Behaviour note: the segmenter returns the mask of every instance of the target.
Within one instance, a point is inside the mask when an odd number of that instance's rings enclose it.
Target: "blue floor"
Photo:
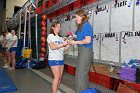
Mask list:
[[[12,91],[16,91],[17,89],[15,85],[8,75],[6,71],[4,70],[6,69],[0,68],[0,93],[11,92]]]

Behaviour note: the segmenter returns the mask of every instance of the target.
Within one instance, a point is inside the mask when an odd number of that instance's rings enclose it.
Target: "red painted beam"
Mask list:
[[[71,11],[82,7],[90,4],[93,3],[97,2],[99,0],[78,0],[72,3],[57,10],[49,14],[48,13],[48,18],[51,19],[54,17],[61,15],[62,15]]]

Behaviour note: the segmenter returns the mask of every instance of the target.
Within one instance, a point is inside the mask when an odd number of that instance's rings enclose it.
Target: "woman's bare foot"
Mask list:
[[[7,60],[2,61],[5,63],[7,63]]]
[[[15,68],[11,67],[9,67],[8,70],[15,70]]]

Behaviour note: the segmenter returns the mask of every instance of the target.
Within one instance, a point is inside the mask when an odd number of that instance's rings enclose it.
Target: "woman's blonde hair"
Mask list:
[[[87,20],[88,22],[89,17],[88,17],[86,12],[83,10],[78,10],[75,14],[81,17],[82,17],[82,20],[81,24],[78,25],[78,32],[80,30],[81,31],[83,25]]]

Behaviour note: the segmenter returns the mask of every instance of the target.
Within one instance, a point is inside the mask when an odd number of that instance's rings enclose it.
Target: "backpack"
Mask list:
[[[93,88],[89,88],[87,89],[80,92],[81,93],[100,93],[97,89]]]
[[[16,61],[16,69],[23,69],[27,67],[27,59],[22,57],[22,58]]]

